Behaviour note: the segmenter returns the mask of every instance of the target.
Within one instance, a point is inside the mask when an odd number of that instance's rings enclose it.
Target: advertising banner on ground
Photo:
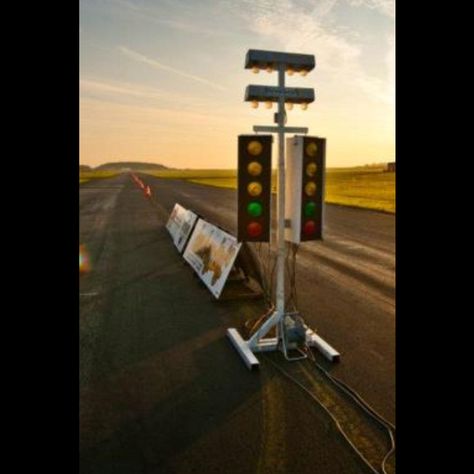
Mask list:
[[[197,215],[193,211],[188,210],[176,203],[166,225],[166,227],[172,238],[175,245],[180,253],[182,252],[197,219]]]
[[[214,296],[219,298],[232,267],[242,244],[237,242],[236,238],[215,226],[199,218],[183,255],[184,259],[190,264]]]

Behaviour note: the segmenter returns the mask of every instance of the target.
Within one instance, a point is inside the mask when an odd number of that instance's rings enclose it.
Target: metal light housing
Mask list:
[[[245,101],[270,102],[278,102],[282,89],[276,86],[248,85],[245,92]],[[315,101],[314,89],[310,88],[287,88],[283,88],[285,100],[285,103],[300,104],[307,104]]]
[[[289,69],[295,72],[309,72],[316,67],[315,55],[292,53],[280,52],[261,50],[249,49],[246,55],[245,62],[245,69],[252,69],[256,68],[261,69],[266,69],[270,67],[276,71],[282,64],[287,69]]]

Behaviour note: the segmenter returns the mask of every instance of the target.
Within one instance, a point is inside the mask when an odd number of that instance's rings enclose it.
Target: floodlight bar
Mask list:
[[[280,52],[249,49],[246,55],[245,64],[246,69],[258,68],[259,69],[265,69],[269,67],[277,70],[282,64],[287,69],[291,69],[296,72],[305,71],[309,72],[316,66],[315,55]]]
[[[279,99],[283,94],[285,103],[294,103],[298,104],[303,103],[309,103],[314,102],[315,98],[314,89],[310,88],[282,88],[274,86],[248,85],[245,92],[245,101],[257,101],[262,102],[266,101],[273,102],[278,102]]]

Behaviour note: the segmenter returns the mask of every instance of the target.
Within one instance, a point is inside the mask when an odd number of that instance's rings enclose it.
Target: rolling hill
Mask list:
[[[162,170],[169,169],[165,166],[160,164],[155,163],[139,162],[112,162],[106,163],[98,166],[93,170],[108,171],[120,171],[124,169],[137,170],[147,169],[148,170]]]

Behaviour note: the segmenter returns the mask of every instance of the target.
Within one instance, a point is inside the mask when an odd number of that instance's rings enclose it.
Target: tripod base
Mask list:
[[[252,351],[249,347],[248,342],[243,339],[235,328],[228,328],[226,333],[234,347],[235,347],[241,357],[249,370],[259,367],[259,361],[254,355]]]
[[[248,341],[244,340],[235,328],[228,328],[226,334],[249,370],[258,368],[260,364],[254,353],[259,352],[266,352],[279,350],[279,337],[256,339],[253,335]],[[339,361],[340,355],[337,351],[307,326],[305,324],[306,334],[306,344],[310,347],[316,347],[326,358],[332,362]],[[291,344],[288,348],[292,350]],[[292,360],[298,360],[298,358]]]

